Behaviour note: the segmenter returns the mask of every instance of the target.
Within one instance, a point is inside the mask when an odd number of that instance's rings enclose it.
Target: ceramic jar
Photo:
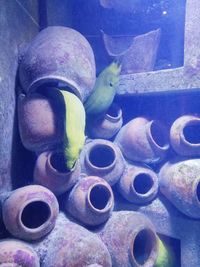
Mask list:
[[[114,103],[112,103],[109,109],[106,114],[99,118],[88,120],[87,127],[89,137],[94,138],[110,139],[119,131],[122,126],[123,123],[122,112],[121,108],[116,104]]]
[[[179,211],[192,218],[200,219],[200,175],[199,177],[200,169],[200,159],[191,159],[187,160],[177,161],[176,160],[168,162],[161,168],[159,175],[159,183],[160,189],[162,193]]]
[[[142,165],[131,164],[127,164],[127,165],[123,174],[118,183],[118,190],[123,197],[130,202],[135,204],[142,205],[147,203],[151,201],[156,197],[158,190],[158,178],[155,172],[150,169],[149,167]]]
[[[199,116],[191,115],[185,115],[176,119],[172,125],[170,131],[170,141],[173,148],[177,154],[190,157],[195,156],[199,156],[200,154],[200,118]]]
[[[50,232],[54,228],[56,219],[59,211],[58,203],[56,198],[52,192],[46,188],[38,185],[30,185],[28,186],[22,187],[11,192],[9,196],[5,199],[3,203],[2,208],[3,221],[7,230],[14,236],[26,240],[35,240],[40,238],[44,236]]]
[[[24,52],[19,68],[19,76],[22,87],[24,91],[29,93],[37,90],[40,86],[47,85],[52,85],[58,87],[68,87],[72,91],[84,102],[91,92],[94,86],[96,78],[96,72],[94,56],[91,46],[84,36],[77,31],[68,27],[58,26],[50,26],[39,32],[35,38],[29,44]]]
[[[121,128],[117,135],[115,139],[115,143],[119,146],[125,158],[131,161],[143,162],[148,164],[155,163],[160,161],[164,158],[169,147],[168,136],[168,132],[162,124],[157,121],[153,120],[149,120],[146,118],[140,117],[136,117],[138,118],[133,119]]]
[[[0,243],[0,266],[9,267],[19,267],[23,266],[30,267],[40,267],[40,264],[39,259],[36,253],[29,245],[24,242],[11,239],[7,239],[5,240],[1,240]]]
[[[114,198],[112,190],[109,184],[103,179],[96,176],[88,176],[81,179],[74,187],[70,193],[67,199],[66,204],[66,209],[73,217],[77,219],[84,224],[89,225],[98,225],[105,222],[111,216],[114,205]]]
[[[147,217],[142,214],[137,212],[127,211],[120,211],[118,212],[113,212],[113,215],[111,217],[99,232],[99,235],[107,247],[112,259],[113,266],[118,267],[150,267],[154,266],[158,253],[158,242],[154,226]]]
[[[62,153],[58,151],[47,151],[40,154],[37,159],[34,170],[34,182],[41,185],[46,187],[52,191],[55,195],[59,195],[65,192],[70,190],[75,184],[78,180],[80,176],[81,170],[79,161],[77,161],[73,168],[69,171],[66,167],[63,153]]]

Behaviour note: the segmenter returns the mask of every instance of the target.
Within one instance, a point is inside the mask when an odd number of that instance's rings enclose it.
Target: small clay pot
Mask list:
[[[77,31],[68,27],[58,26],[52,26],[46,28],[38,33],[38,35],[31,41],[23,55],[19,67],[19,74],[20,82],[24,91],[30,93],[37,90],[40,86],[52,85],[56,87],[67,87],[79,97],[83,102],[91,93],[95,83],[96,77],[96,71],[93,51],[89,43],[84,36]]]
[[[0,243],[0,266],[9,267],[40,267],[40,264],[39,259],[36,253],[29,245],[24,242],[11,239],[7,239],[5,240],[1,240]]]
[[[9,197],[3,202],[2,212],[3,216],[3,221],[7,230],[14,236],[26,240],[35,240],[40,238],[44,236],[48,233],[54,228],[56,219],[59,211],[58,203],[56,198],[52,192],[46,188],[38,185],[30,185],[28,186],[22,187],[11,192]]]
[[[115,184],[119,179],[122,175],[124,170],[125,164],[124,159],[120,150],[116,145],[111,142],[107,140],[100,139],[96,139],[89,142],[84,146],[82,151],[80,155],[81,168],[82,172],[88,175],[92,175],[101,177],[108,182],[111,186]]]
[[[104,180],[96,176],[88,176],[81,179],[74,187],[70,193],[68,198],[66,202],[66,209],[72,216],[80,221],[84,224],[89,225],[98,225],[105,222],[111,215],[114,205],[114,198],[112,190],[109,184]]]
[[[199,156],[200,154],[200,117],[191,115],[185,115],[176,119],[172,125],[170,131],[170,138],[171,144],[173,148],[177,154],[190,157],[193,156]]]
[[[147,217],[142,214],[137,212],[127,211],[121,211],[119,212],[113,212],[113,214],[107,222],[100,231],[99,235],[107,247],[112,259],[113,266],[118,267],[152,267],[157,259],[158,251],[158,242],[154,226]]]
[[[115,143],[119,146],[125,158],[131,161],[134,161],[146,163],[148,164],[160,162],[164,158],[169,147],[168,138],[168,132],[162,124],[157,121],[151,120],[151,121],[145,118],[141,117],[137,117],[129,122],[121,128],[117,135],[115,139]]]
[[[52,191],[55,195],[59,195],[71,189],[75,184],[78,180],[80,176],[81,170],[79,161],[77,161],[73,168],[74,169],[69,170],[66,168],[64,154],[58,151],[48,151],[40,154],[37,159],[34,170],[34,182],[41,185],[46,187]]]
[[[94,138],[110,139],[111,138],[119,131],[122,126],[123,122],[122,114],[122,110],[121,109],[117,104],[113,103],[110,107],[106,114],[99,118],[94,118],[90,120],[89,118],[88,122],[87,127],[89,137]]]
[[[64,111],[62,106],[62,102],[59,102],[59,109],[56,101],[54,102],[39,94],[33,94],[29,96],[25,96],[24,94],[20,94],[18,98],[18,118],[19,130],[22,143],[27,149],[32,151],[39,152],[47,150],[58,146],[62,144],[64,135],[64,116],[63,118]]]
[[[200,169],[200,159],[190,159],[181,161],[175,160],[166,163],[161,169],[159,173],[159,183],[160,189],[162,193],[179,211],[192,218],[200,219],[200,175],[199,177]]]
[[[158,178],[155,172],[154,172],[149,168],[147,166],[141,165],[131,164],[127,164],[127,167],[126,167],[124,172],[118,183],[118,190],[125,199],[132,203],[142,205],[147,203],[154,199],[157,194],[158,190]]]

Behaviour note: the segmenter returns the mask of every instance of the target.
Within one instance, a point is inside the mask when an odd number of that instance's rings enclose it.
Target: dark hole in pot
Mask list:
[[[109,109],[108,108],[107,114],[112,117],[118,117],[120,112],[120,109],[118,105],[114,104],[112,104]]]
[[[138,233],[134,241],[133,248],[133,256],[138,264],[143,265],[148,259],[152,251],[154,246],[156,243],[156,238],[152,231],[144,229]]]
[[[67,172],[71,171],[67,168],[66,164],[68,162],[66,161],[64,153],[60,152],[56,153],[53,153],[50,158],[50,162],[53,168],[60,172]]]
[[[198,201],[200,202],[200,181],[197,186],[196,193]]]
[[[183,130],[183,133],[185,137],[186,141],[188,141],[190,143],[196,144],[200,143],[200,123],[191,125],[186,126]]]
[[[50,216],[50,209],[48,205],[45,202],[41,201],[35,201],[30,203],[23,209],[23,211],[21,216],[21,220],[24,226],[28,228],[34,229],[39,227],[47,221]]]
[[[89,156],[89,160],[91,163],[93,165],[97,167],[106,167],[112,164],[115,159],[115,153],[113,149],[107,145],[98,145],[94,147],[93,147],[91,151]]]
[[[107,205],[110,199],[111,195],[110,191],[104,186],[102,185],[97,185],[93,187],[90,192],[90,202],[94,208],[100,210],[104,209]]]
[[[133,182],[133,186],[136,192],[140,194],[145,194],[152,188],[153,184],[153,182],[151,176],[147,174],[143,173],[144,174],[140,174],[136,176]]]
[[[152,122],[151,127],[151,134],[154,141],[158,146],[163,147],[168,143],[167,137],[166,133],[165,133],[163,128],[157,123],[156,122]]]

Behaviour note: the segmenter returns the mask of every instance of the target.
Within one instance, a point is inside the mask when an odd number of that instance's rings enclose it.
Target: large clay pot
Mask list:
[[[4,201],[2,207],[3,220],[6,228],[13,236],[26,240],[35,240],[40,238],[44,236],[50,232],[54,228],[56,219],[59,211],[58,203],[56,198],[52,192],[46,188],[38,185],[30,185],[14,190]]]
[[[110,107],[106,114],[102,117],[89,120],[88,119],[87,128],[89,137],[94,138],[110,139],[111,138],[119,131],[122,126],[123,122],[122,114],[122,110],[121,109],[117,104],[113,103]]]
[[[200,118],[199,116],[189,115],[185,115],[176,119],[172,125],[170,131],[170,138],[171,144],[176,153],[185,156],[199,156],[200,154]]]
[[[114,198],[112,190],[109,184],[103,179],[96,176],[88,176],[81,179],[74,187],[70,193],[68,198],[66,202],[66,209],[72,216],[80,221],[84,224],[89,225],[98,225],[105,222],[111,216],[114,205]]]
[[[158,253],[158,242],[154,227],[148,218],[142,214],[137,212],[123,211],[118,212],[113,212],[113,215],[111,217],[100,231],[99,235],[107,247],[112,259],[113,266],[118,267],[150,267],[154,266]]]
[[[44,186],[51,190],[55,195],[59,195],[71,189],[75,184],[78,180],[80,176],[81,170],[79,161],[77,161],[73,168],[69,171],[66,167],[64,158],[63,153],[62,153],[58,151],[48,151],[40,154],[37,159],[34,170],[34,182],[36,183]]]
[[[9,267],[38,267],[40,266],[39,259],[36,253],[29,245],[24,242],[11,239],[7,239],[5,240],[1,240],[0,243],[0,266]]]
[[[147,163],[149,164],[159,162],[164,158],[169,147],[168,140],[168,135],[167,131],[163,125],[157,121],[151,120],[151,121],[145,118],[141,117],[137,117],[129,122],[121,128],[117,135],[115,139],[115,143],[119,146],[125,158],[131,161],[135,161]]]
[[[186,215],[193,218],[200,219],[200,175],[199,177],[200,169],[200,159],[191,159],[187,160],[179,161],[173,160],[175,161],[167,162],[161,169],[159,175],[159,183],[160,189],[163,195],[170,200],[173,205],[180,211]]]
[[[81,226],[70,221],[61,213],[60,213],[56,221],[56,225],[52,232],[41,241],[36,244],[34,244],[34,248],[40,257],[41,259],[41,267],[102,267],[111,267],[112,265],[110,256],[108,251],[106,247],[96,234],[94,234]]]
[[[33,92],[40,86],[46,84],[52,84],[59,87],[59,83],[68,87],[83,101],[89,96],[94,86],[96,74],[94,55],[91,47],[85,37],[75,30],[67,27],[57,26],[52,26],[44,29],[36,36],[28,46],[22,58],[19,68],[19,75],[21,84],[25,92]]]
[[[157,194],[158,190],[158,178],[155,172],[154,172],[149,168],[147,166],[141,165],[131,164],[127,164],[127,167],[126,167],[124,172],[118,183],[118,190],[125,199],[132,203],[142,205],[147,203],[154,199]]]
[[[28,150],[37,151],[44,151],[55,147],[62,143],[64,135],[64,111],[62,106],[62,102],[51,101],[51,100],[39,94],[35,94],[28,96],[23,95],[25,94],[20,94],[18,98],[18,119],[20,136],[23,144]]]
[[[91,175],[98,176],[106,180],[111,186],[115,184],[119,179],[123,173],[125,165],[125,163],[122,155],[121,152],[117,146],[111,142],[106,140],[100,139],[94,139],[96,140],[89,141],[84,147],[80,155],[81,168],[82,172],[88,175]]]

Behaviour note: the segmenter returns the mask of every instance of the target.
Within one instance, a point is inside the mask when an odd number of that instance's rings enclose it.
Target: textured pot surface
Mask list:
[[[53,84],[59,86],[59,82],[66,85],[78,96],[84,101],[88,97],[92,90],[96,79],[96,71],[94,57],[92,49],[85,37],[75,30],[67,27],[57,26],[52,26],[46,28],[39,33],[32,41],[25,52],[22,59],[19,70],[20,81],[24,91],[29,92],[36,90],[41,84]]]

